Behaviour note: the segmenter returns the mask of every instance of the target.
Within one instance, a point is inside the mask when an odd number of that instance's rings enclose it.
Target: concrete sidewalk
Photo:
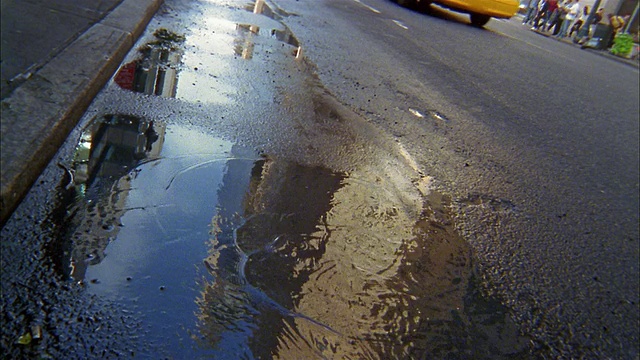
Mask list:
[[[597,49],[585,47],[581,45],[574,42],[572,38],[569,37],[559,38],[555,36],[549,32],[538,30],[531,30],[538,34],[546,37],[550,39],[568,44],[574,46],[582,48],[584,50],[592,52],[604,57],[606,57],[615,61],[636,67],[640,67],[640,60],[636,59],[625,58],[611,54],[608,49]]]
[[[575,43],[572,38],[568,36],[563,38],[559,38],[555,36],[550,32],[541,30],[532,30],[532,31],[538,34],[553,40],[577,47],[579,47],[586,51],[588,51],[621,63],[636,67],[636,68],[640,67],[640,62],[638,58],[633,59],[629,58],[625,58],[611,54],[608,49],[602,49],[602,50],[591,48],[583,47],[579,44]],[[523,28],[524,27],[530,28],[532,26],[527,24],[522,24]],[[518,16],[521,22],[523,18],[522,16]]]
[[[93,99],[116,70],[124,57],[138,39],[161,4],[163,0],[107,0],[97,1],[75,0],[2,0],[1,6],[2,74],[2,95],[0,133],[0,226],[4,224],[75,126]]]

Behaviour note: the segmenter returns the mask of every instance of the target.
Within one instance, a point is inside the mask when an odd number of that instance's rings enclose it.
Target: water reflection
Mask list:
[[[298,41],[290,30],[286,26],[284,30],[275,29],[271,29],[270,35],[280,41],[298,48],[300,45]],[[257,0],[253,8],[253,13],[257,14],[261,14],[268,17],[277,20],[281,18],[272,11],[270,7],[266,4],[264,0]],[[259,29],[257,26],[253,32],[257,34]]]
[[[264,159],[254,164],[248,189],[242,198],[223,198],[227,188],[220,188],[218,211],[212,222],[211,251],[204,264],[214,278],[207,283],[198,300],[200,311],[199,330],[204,342],[215,348],[220,357],[240,354],[239,358],[375,358],[379,359],[463,356],[479,358],[501,353],[499,341],[514,340],[508,352],[523,349],[514,328],[509,328],[496,343],[469,341],[471,333],[495,331],[493,326],[505,327],[509,320],[503,312],[488,329],[475,323],[487,314],[478,310],[478,298],[470,299],[471,254],[468,246],[456,232],[448,209],[449,199],[436,193],[431,194],[424,209],[414,214],[391,187],[322,168]]]
[[[52,220],[60,230],[59,267],[76,280],[89,279],[87,292],[113,300],[140,313],[149,330],[139,335],[157,345],[153,354],[139,354],[148,358],[338,358],[487,358],[518,353],[521,349],[515,330],[508,325],[508,316],[495,305],[480,306],[482,296],[469,294],[472,287],[470,249],[456,232],[447,198],[432,192],[423,205],[408,204],[395,186],[372,171],[336,172],[320,166],[308,166],[272,158],[241,157],[236,147],[201,130],[174,126],[167,130],[144,119],[113,115],[91,125],[83,136],[68,175],[75,175],[61,183],[60,218]],[[157,95],[175,93],[176,72],[167,71],[163,80],[158,69],[175,69],[179,58],[171,54],[170,47],[150,46],[147,58],[117,77],[117,84]],[[267,35],[296,47],[296,38],[278,38],[280,32],[265,31],[254,25],[238,25],[237,32],[252,37]]]
[[[200,277],[207,273],[202,261],[207,255],[208,228],[217,204],[217,190],[230,163],[237,171],[238,178],[230,175],[225,179],[245,190],[252,159],[247,160],[236,157],[243,152],[232,154],[232,144],[197,130],[173,125],[163,132],[162,148],[156,147],[158,140],[150,147],[160,154],[140,160],[127,167],[128,172],[110,173],[108,180],[98,175],[86,191],[94,193],[101,184],[108,186],[91,197],[91,203],[104,210],[97,216],[89,216],[82,207],[91,207],[76,199],[67,207],[80,209],[68,213],[68,219],[78,224],[65,235],[72,237],[70,253],[74,254],[96,249],[95,240],[105,245],[98,249],[109,255],[97,261],[87,263],[83,272],[87,292],[112,300],[140,317],[146,328],[140,335],[153,350],[153,354],[141,354],[142,357],[154,358],[166,356],[176,358],[198,358],[207,354],[207,348],[198,347],[192,337],[196,321],[194,314],[197,308],[194,300],[200,291]],[[103,233],[103,226],[111,220],[116,219],[116,226]],[[90,148],[100,148],[92,142]]]
[[[248,24],[237,24],[236,28],[241,36],[236,39],[234,49],[235,54],[242,57],[244,59],[252,59],[255,46],[254,37],[262,34],[259,26]],[[298,40],[288,28],[283,30],[277,29],[271,29],[266,32],[268,35],[284,43],[296,47],[294,54],[298,58],[301,50]]]
[[[110,240],[116,236],[120,228],[120,219],[124,213],[125,203],[131,187],[130,182],[137,174],[134,169],[140,162],[157,157],[162,149],[164,137],[164,126],[133,116],[112,114],[94,119],[82,133],[71,166],[65,169],[66,175],[61,182],[59,191],[60,201],[50,220],[57,226],[61,243],[53,243],[56,252],[62,251],[55,262],[62,274],[78,281],[83,281],[88,265],[98,264],[104,257],[104,252]]]
[[[115,83],[124,89],[146,94],[167,97],[175,97],[176,93],[178,68],[182,55],[182,51],[178,45],[184,41],[184,37],[171,32],[165,29],[159,29],[153,34],[156,40],[151,42],[147,43],[139,49],[141,55],[141,59],[130,62],[122,66],[114,78]]]
[[[236,28],[241,36],[236,39],[234,49],[236,55],[240,56],[244,59],[252,59],[255,46],[254,36],[261,35],[259,26],[251,24],[237,24]],[[278,29],[271,29],[262,33],[284,43],[295,47],[294,56],[299,59],[302,53],[302,49],[297,39],[291,31],[285,26],[284,30]],[[257,0],[254,4],[248,5],[246,9],[256,14],[261,14],[276,20],[279,18],[263,0]]]
[[[253,39],[253,34],[258,34],[260,30],[258,26],[252,25],[245,25],[237,24],[236,27],[240,34],[244,33],[244,36],[236,38],[234,41],[234,51],[236,55],[240,56],[244,59],[248,60],[253,58],[253,54],[255,46],[255,43]]]
[[[295,331],[294,320],[298,319],[307,322],[316,328],[316,332],[337,333],[327,325],[296,311],[297,296],[323,256],[329,236],[321,220],[331,208],[332,195],[341,187],[344,174],[337,174],[320,167],[307,167],[290,163],[280,163],[265,159],[254,164],[248,189],[241,203],[240,212],[236,212],[238,199],[228,198],[229,203],[220,201],[221,207],[213,222],[211,255],[204,261],[215,280],[209,283],[200,297],[201,317],[200,329],[205,339],[214,345],[222,354],[241,353],[247,357],[270,358],[287,331]],[[284,191],[288,196],[279,196]],[[295,338],[305,339],[299,335]]]
[[[166,131],[141,119],[113,115],[92,124],[82,136],[72,170],[78,174],[71,187],[74,197],[59,224],[69,224],[63,235],[70,240],[71,276],[78,280],[86,276],[90,293],[110,298],[141,313],[148,329],[143,335],[155,351],[150,357],[275,358],[297,359],[334,358],[465,358],[518,357],[524,346],[499,304],[485,301],[471,280],[471,256],[469,248],[455,230],[448,198],[432,192],[421,209],[407,203],[397,189],[379,178],[356,173],[348,174],[266,157],[257,160],[240,156],[240,148],[196,130],[174,126]]]

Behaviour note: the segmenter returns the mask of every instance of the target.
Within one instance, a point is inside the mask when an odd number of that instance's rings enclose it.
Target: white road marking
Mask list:
[[[358,3],[363,6],[367,8],[373,12],[378,14],[382,13],[380,11],[368,5],[363,3],[359,0],[353,0],[357,3]]]
[[[409,107],[409,111],[415,116],[419,118],[423,118],[425,116],[422,114],[418,111],[414,109],[410,108]]]
[[[396,20],[392,20],[395,24],[402,28],[406,30],[410,29],[399,21],[397,20]]]
[[[438,119],[442,121],[446,121],[446,119],[437,112],[435,111],[434,111],[430,114],[433,116]]]

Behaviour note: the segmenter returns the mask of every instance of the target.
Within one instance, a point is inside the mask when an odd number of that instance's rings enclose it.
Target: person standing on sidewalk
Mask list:
[[[580,30],[576,36],[577,43],[582,45],[584,48],[591,38],[592,39],[596,29],[603,19],[604,15],[604,8],[599,8],[595,13],[591,23],[587,24],[585,19],[585,24],[582,26],[588,26],[588,27],[582,36],[579,34],[583,32]],[[587,19],[588,21],[588,16]]]
[[[557,35],[558,38],[563,38],[567,36],[567,32],[569,28],[578,16],[580,11],[579,0],[575,0],[575,2],[571,2],[571,1],[564,6],[566,10],[566,14],[561,26],[559,33]]]
[[[588,38],[592,37],[598,24],[600,24],[604,17],[604,8],[599,8],[596,12],[594,16],[594,18],[590,26],[588,34]]]
[[[590,11],[589,5],[585,5],[582,12],[580,17],[576,20],[574,24],[571,28],[569,33],[569,37],[572,37],[574,32],[578,33],[580,30],[582,26],[586,21],[589,15]]]
[[[608,14],[608,16],[609,22],[613,30],[612,33],[608,46],[609,49],[613,44],[613,41],[619,31],[623,29],[625,26],[630,17],[629,15],[625,16],[616,15],[610,14]]]
[[[624,16],[609,14],[608,16],[610,25],[612,26],[613,30],[613,35],[615,36],[625,25],[629,18],[629,16]]]
[[[558,33],[559,28],[558,26],[564,18],[564,2],[562,3],[556,1],[555,7],[550,4],[550,16],[547,22],[546,29],[547,32],[551,31],[551,28],[554,27],[554,35]],[[565,2],[572,1],[570,0],[565,0]]]
[[[550,8],[552,3],[556,3],[555,4],[554,8],[557,7],[557,0],[541,0],[538,10],[539,10],[537,15],[534,21],[534,24],[531,30],[538,30],[539,26],[544,26],[548,20],[550,15]],[[542,23],[539,22],[543,19]]]
[[[538,10],[538,5],[540,1],[541,0],[530,0],[529,5],[528,3],[527,11],[523,20],[523,25],[530,24],[533,22],[537,14]]]

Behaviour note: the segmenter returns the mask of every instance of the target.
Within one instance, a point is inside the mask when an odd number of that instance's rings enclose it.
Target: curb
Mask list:
[[[1,103],[2,115],[0,126],[0,184],[0,226],[3,226],[58,150],[97,94],[105,85],[144,30],[164,0],[125,0],[106,16],[87,30],[5,99]]]

